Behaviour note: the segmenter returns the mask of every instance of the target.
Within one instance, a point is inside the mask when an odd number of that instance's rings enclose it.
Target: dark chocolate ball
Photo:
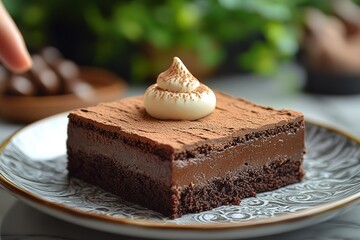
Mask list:
[[[50,65],[51,65],[55,64],[58,60],[62,59],[62,55],[59,50],[53,47],[46,47],[42,50],[41,54],[45,61]]]
[[[29,78],[24,75],[12,75],[8,77],[7,85],[5,91],[6,96],[7,95],[26,96],[32,96],[36,95],[36,89],[33,83]]]
[[[87,83],[83,80],[79,79],[74,79],[76,80],[72,82],[71,88],[71,92],[78,97],[88,102],[91,102],[96,101],[96,94],[93,87],[89,84]]]
[[[79,75],[79,69],[77,65],[73,62],[69,60],[59,60],[54,66],[55,69],[62,78],[67,79],[73,79],[78,77]]]
[[[49,67],[48,65],[42,57],[38,54],[34,54],[33,56],[32,54],[32,69],[30,70],[37,71],[41,71],[41,70]]]
[[[54,72],[46,62],[41,55],[35,54],[31,56],[33,61],[33,66],[29,73],[31,77],[30,79],[38,89],[40,91],[38,91],[40,95],[53,95],[60,94],[61,92],[61,82],[59,78],[55,72],[54,74]]]
[[[45,95],[54,95],[59,94],[61,89],[60,85],[60,81],[58,77],[55,73],[54,71],[49,68],[45,69],[44,69],[36,73],[36,77],[41,84],[42,86],[42,94]]]

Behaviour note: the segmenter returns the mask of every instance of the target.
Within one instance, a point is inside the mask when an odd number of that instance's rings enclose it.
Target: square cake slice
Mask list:
[[[217,105],[213,113],[201,119],[192,121],[158,120],[145,113],[142,96],[123,99],[115,102],[105,103],[92,107],[75,110],[69,114],[67,149],[69,175],[100,187],[125,199],[162,213],[167,217],[176,218],[188,213],[194,213],[226,205],[240,204],[241,199],[254,196],[259,192],[270,191],[300,181],[304,175],[301,165],[305,151],[304,142],[305,123],[302,113],[289,110],[275,110],[269,107],[264,107],[216,91]]]

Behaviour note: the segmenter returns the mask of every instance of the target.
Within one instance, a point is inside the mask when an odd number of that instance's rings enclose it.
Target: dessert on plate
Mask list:
[[[279,110],[254,104],[246,100],[234,97],[221,92],[214,92],[195,78],[177,57],[169,69],[159,75],[157,83],[149,87],[143,96],[132,97],[113,102],[102,103],[96,106],[74,110],[69,115],[67,150],[69,175],[100,187],[123,198],[159,212],[170,218],[176,218],[188,213],[195,213],[226,205],[239,204],[243,198],[256,196],[256,193],[273,190],[300,181],[305,176],[301,166],[305,152],[304,141],[305,126],[303,114],[290,110]]]

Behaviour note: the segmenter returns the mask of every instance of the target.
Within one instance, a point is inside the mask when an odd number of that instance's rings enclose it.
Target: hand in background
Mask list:
[[[6,10],[4,6],[0,0],[0,61],[8,68],[12,71],[18,73],[24,72],[30,68],[32,63],[28,52],[23,39],[18,29]]]

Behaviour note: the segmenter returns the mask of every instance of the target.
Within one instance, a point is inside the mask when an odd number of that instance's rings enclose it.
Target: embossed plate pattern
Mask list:
[[[61,114],[38,122],[23,129],[16,134],[3,144],[0,159],[0,185],[34,207],[60,218],[82,225],[107,231],[145,237],[176,238],[244,238],[288,231],[326,220],[358,203],[360,198],[360,141],[354,138],[312,123],[307,123],[306,139],[307,153],[304,161],[305,177],[301,183],[291,185],[274,191],[258,194],[256,198],[248,198],[243,200],[240,206],[223,206],[210,211],[194,214],[189,214],[174,220],[163,218],[160,214],[134,204],[124,201],[113,195],[79,180],[68,178],[66,168],[66,129],[67,121],[66,114]]]

